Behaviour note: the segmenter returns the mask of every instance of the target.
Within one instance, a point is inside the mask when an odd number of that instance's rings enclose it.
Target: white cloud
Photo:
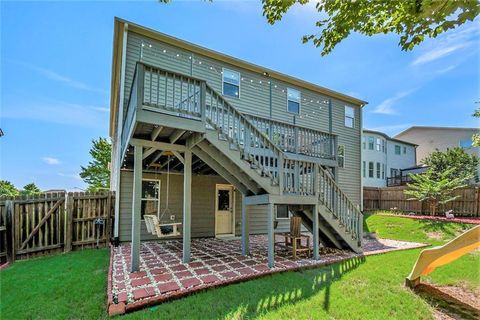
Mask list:
[[[451,54],[456,51],[467,47],[472,43],[468,42],[467,43],[463,43],[446,47],[436,48],[433,49],[423,54],[419,57],[413,61],[412,66],[414,66],[424,64],[441,58]]]
[[[108,125],[108,117],[102,108],[96,106],[75,104],[61,101],[39,100],[35,101],[21,101],[17,104],[11,103],[5,103],[2,110],[2,117],[7,118],[26,119],[30,119],[54,123],[77,126],[101,128],[106,128]]]
[[[107,112],[107,114],[110,110],[109,108],[105,107],[92,107],[92,109],[100,112]]]
[[[52,157],[43,157],[42,160],[46,163],[50,165],[57,165],[61,164],[61,161],[59,159]]]
[[[389,115],[394,115],[398,113],[394,108],[393,108],[396,103],[396,102],[409,95],[413,93],[416,89],[400,92],[395,95],[394,96],[384,100],[372,111],[371,112],[373,113]]]
[[[53,70],[34,65],[20,61],[9,60],[12,62],[24,66],[37,72],[41,74],[45,77],[51,80],[55,81],[60,82],[68,86],[76,89],[106,94],[106,90],[99,88],[93,87],[80,81],[76,80],[64,75],[60,74]]]
[[[436,71],[437,74],[443,74],[448,72],[456,68],[456,65],[452,65],[447,67]]]

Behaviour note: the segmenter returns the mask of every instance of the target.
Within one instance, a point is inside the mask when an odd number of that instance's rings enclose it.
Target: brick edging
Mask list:
[[[112,316],[125,314],[125,303],[123,302],[116,304],[115,304],[113,300],[112,283],[112,279],[113,261],[114,251],[112,247],[112,244],[109,244],[110,252],[110,256],[109,267],[107,285],[107,311],[109,316]]]

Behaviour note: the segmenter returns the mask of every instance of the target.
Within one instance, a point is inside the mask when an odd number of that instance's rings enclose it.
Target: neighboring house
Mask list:
[[[395,138],[413,143],[418,145],[417,150],[417,164],[419,164],[430,154],[436,150],[442,151],[446,151],[448,148],[459,147],[463,148],[467,153],[480,156],[480,147],[472,147],[472,136],[476,133],[480,133],[480,129],[476,128],[435,127],[421,126],[414,126],[396,135]]]
[[[111,187],[117,191],[114,234],[118,241],[132,241],[132,270],[138,270],[140,240],[158,239],[147,231],[143,218],[144,214],[156,214],[163,224],[182,223],[183,262],[190,261],[190,237],[224,237],[241,235],[244,255],[248,253],[248,234],[268,234],[268,261],[272,268],[274,261],[274,232],[289,231],[289,214],[301,215],[305,227],[313,232],[316,257],[319,239],[325,244],[361,252],[362,218],[359,208],[361,201],[361,145],[362,107],[366,102],[166,35],[117,18],[115,22],[111,92],[110,136],[113,141]]]
[[[362,172],[363,186],[370,187],[381,187],[401,185],[409,181],[407,171],[404,173],[403,169],[410,169],[416,165],[416,158],[415,154],[416,144],[411,143],[397,139],[392,138],[381,132],[364,129],[362,140]]]

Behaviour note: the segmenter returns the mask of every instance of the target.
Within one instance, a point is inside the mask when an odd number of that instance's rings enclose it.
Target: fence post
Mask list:
[[[105,218],[105,227],[104,225],[105,231],[105,238],[106,236],[105,243],[105,244],[107,247],[110,241],[111,221],[111,217],[112,207],[111,209],[112,203],[112,192],[109,191],[107,194],[107,201],[106,205],[107,209],[106,212],[107,216]]]
[[[6,243],[7,257],[8,261],[11,263],[15,261],[16,254],[15,249],[16,246],[15,241],[15,227],[14,208],[12,200],[6,200],[5,203],[6,217],[6,221],[7,245]]]
[[[69,192],[71,193],[66,194],[65,197],[66,206],[65,217],[66,224],[65,233],[65,247],[63,251],[68,252],[72,250],[72,243],[73,211],[73,202],[74,200],[73,193]]]
[[[480,188],[476,188],[475,197],[475,205],[476,209],[474,213],[478,218],[480,215]]]

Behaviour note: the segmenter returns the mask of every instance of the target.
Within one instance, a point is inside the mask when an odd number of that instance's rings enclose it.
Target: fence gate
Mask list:
[[[62,191],[57,193],[46,193],[35,196],[24,196],[16,197],[13,203],[13,211],[14,243],[12,255],[16,258],[23,255],[29,256],[38,252],[44,253],[53,250],[62,250],[64,245],[65,201],[66,194]]]

